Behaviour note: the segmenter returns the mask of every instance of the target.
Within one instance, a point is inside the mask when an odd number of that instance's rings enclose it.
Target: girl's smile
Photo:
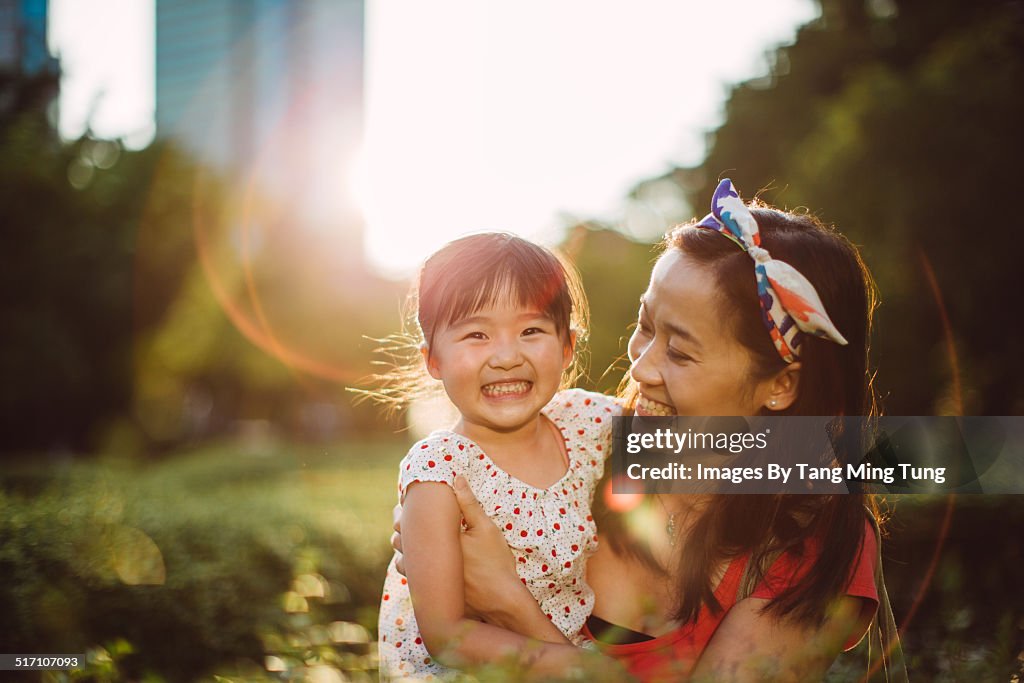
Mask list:
[[[522,380],[505,380],[488,384],[482,387],[481,391],[487,397],[494,400],[513,400],[524,397],[533,388],[533,382]]]

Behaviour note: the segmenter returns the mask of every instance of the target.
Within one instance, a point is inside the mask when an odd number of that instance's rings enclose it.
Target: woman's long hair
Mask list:
[[[807,551],[812,538],[823,548],[803,578],[772,600],[766,608],[779,616],[788,615],[810,625],[820,623],[830,602],[843,591],[862,546],[865,530],[865,504],[871,504],[862,494],[841,495],[716,495],[700,508],[685,542],[679,548],[676,618],[683,622],[695,622],[704,604],[714,611],[722,610],[712,585],[721,563],[749,553],[754,568],[766,569],[772,558],[785,551],[799,556]],[[801,345],[799,393],[792,405],[773,415],[846,416],[876,416],[876,406],[868,362],[868,346],[876,295],[873,281],[856,248],[847,239],[812,216],[783,212],[755,203],[750,207],[761,232],[761,245],[774,257],[795,266],[815,287],[834,324],[848,340],[846,347],[805,334]],[[733,242],[717,232],[690,224],[671,230],[662,245],[665,250],[677,249],[714,272],[723,312],[738,340],[752,354],[753,383],[771,376],[785,368],[761,320],[752,259]],[[601,495],[594,502],[599,528],[616,552],[628,554],[654,568],[661,569],[647,548],[629,534],[621,517],[607,508]],[[626,384],[623,392],[627,400],[635,399],[635,388]]]

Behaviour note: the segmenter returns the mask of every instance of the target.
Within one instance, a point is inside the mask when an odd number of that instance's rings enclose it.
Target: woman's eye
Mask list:
[[[667,347],[667,355],[669,359],[675,362],[684,362],[692,360],[692,357],[671,347]]]

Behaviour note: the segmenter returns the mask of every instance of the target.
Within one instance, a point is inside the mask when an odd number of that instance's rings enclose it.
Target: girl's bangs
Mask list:
[[[549,269],[539,272],[535,269],[524,269],[513,263],[502,262],[491,268],[479,268],[475,277],[467,277],[468,273],[463,273],[457,281],[448,281],[442,288],[443,292],[438,317],[441,326],[448,327],[486,308],[507,305],[519,308],[536,310],[552,320],[559,332],[569,329],[572,305],[565,284],[564,275]]]

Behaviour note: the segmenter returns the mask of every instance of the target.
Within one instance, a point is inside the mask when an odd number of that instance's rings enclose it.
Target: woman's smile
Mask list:
[[[672,416],[676,415],[675,408],[672,406],[650,398],[642,394],[638,397],[635,408],[635,412],[639,415],[644,416]]]

